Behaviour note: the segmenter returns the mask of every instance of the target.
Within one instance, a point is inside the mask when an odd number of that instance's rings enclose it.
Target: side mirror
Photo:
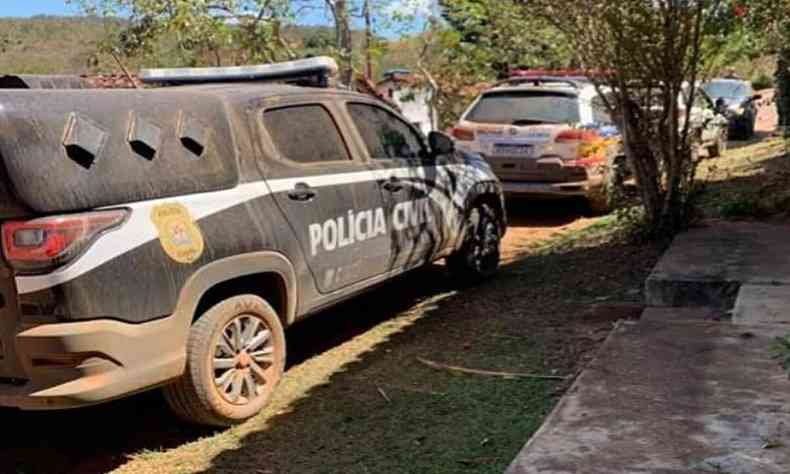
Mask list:
[[[451,137],[441,132],[432,131],[428,137],[429,145],[434,156],[438,156],[452,154],[455,150],[455,143]]]

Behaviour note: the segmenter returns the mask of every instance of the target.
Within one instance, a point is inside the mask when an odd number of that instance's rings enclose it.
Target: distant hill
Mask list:
[[[119,66],[109,57],[96,55],[97,45],[106,34],[108,29],[117,27],[119,23],[107,22],[99,18],[38,16],[31,18],[0,18],[0,74],[75,74],[119,72]],[[330,49],[335,37],[334,29],[320,26],[289,26],[283,32],[289,43],[295,44],[300,53],[315,55],[321,54]],[[381,71],[396,67],[412,67],[418,53],[409,51],[411,44],[407,41],[392,42],[384,56],[376,58],[377,70]],[[361,51],[364,40],[364,33],[355,31],[353,35],[355,48]],[[142,66],[160,66],[172,64],[139,64],[132,62],[126,65],[133,71]],[[163,58],[159,61],[167,63],[167,59]]]
[[[64,73],[84,73],[102,65],[91,65],[97,42],[104,36],[105,24],[98,19],[58,17],[35,17],[28,19],[0,18],[0,74],[15,73],[41,74]],[[112,69],[108,64],[103,66]]]

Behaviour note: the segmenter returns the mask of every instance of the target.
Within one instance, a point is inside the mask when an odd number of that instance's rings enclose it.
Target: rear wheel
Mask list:
[[[592,191],[588,194],[587,201],[589,208],[593,215],[604,215],[610,213],[613,208],[611,197],[606,185]]]
[[[611,164],[606,171],[603,182],[599,187],[590,190],[587,196],[587,202],[589,207],[593,214],[598,215],[609,214],[616,206],[623,195],[625,166],[625,157],[620,156],[612,160]]]
[[[185,374],[174,383],[164,388],[165,398],[176,414],[186,421],[198,424],[225,427],[241,423],[255,416],[267,405],[284,372],[286,350],[284,331],[277,314],[267,302],[255,295],[242,295],[225,300],[210,309],[196,320],[190,331],[187,348],[187,364]]]
[[[472,209],[467,218],[464,231],[464,241],[460,249],[447,259],[448,268],[452,274],[467,283],[475,283],[483,280],[495,274],[500,264],[500,255],[501,235],[499,222],[496,213],[489,204],[481,204]]]

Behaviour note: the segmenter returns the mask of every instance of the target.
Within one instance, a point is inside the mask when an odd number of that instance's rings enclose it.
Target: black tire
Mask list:
[[[724,132],[715,143],[708,148],[708,158],[718,158],[722,156],[727,151],[728,143],[728,138],[727,140],[728,133]]]
[[[587,203],[590,213],[595,216],[599,216],[609,214],[613,209],[613,203],[607,186],[603,186],[589,192],[587,198]]]
[[[472,209],[467,216],[463,232],[463,243],[458,251],[447,258],[447,267],[453,276],[465,284],[472,284],[477,283],[493,276],[498,270],[501,257],[500,248],[503,231],[500,224],[500,220],[492,207],[487,204],[480,204]]]
[[[177,416],[190,423],[220,427],[227,427],[242,423],[258,414],[268,403],[284,372],[286,351],[283,327],[274,309],[263,299],[255,295],[240,295],[226,300],[209,309],[194,322],[189,334],[187,346],[187,365],[183,376],[163,389],[166,400]]]
[[[612,162],[607,171],[602,184],[600,187],[590,190],[587,196],[587,203],[592,215],[605,215],[613,211],[623,196],[624,186],[625,161],[625,157],[617,157]]]

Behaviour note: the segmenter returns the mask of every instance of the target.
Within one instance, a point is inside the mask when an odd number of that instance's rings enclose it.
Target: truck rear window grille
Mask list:
[[[132,149],[135,153],[149,161],[154,159],[158,150],[161,146],[162,132],[160,127],[138,115],[134,115],[131,120],[129,131],[129,143]]]
[[[63,145],[69,158],[81,166],[87,169],[91,167],[99,155],[108,135],[99,125],[84,117],[76,113],[72,113],[69,117],[64,135]]]

